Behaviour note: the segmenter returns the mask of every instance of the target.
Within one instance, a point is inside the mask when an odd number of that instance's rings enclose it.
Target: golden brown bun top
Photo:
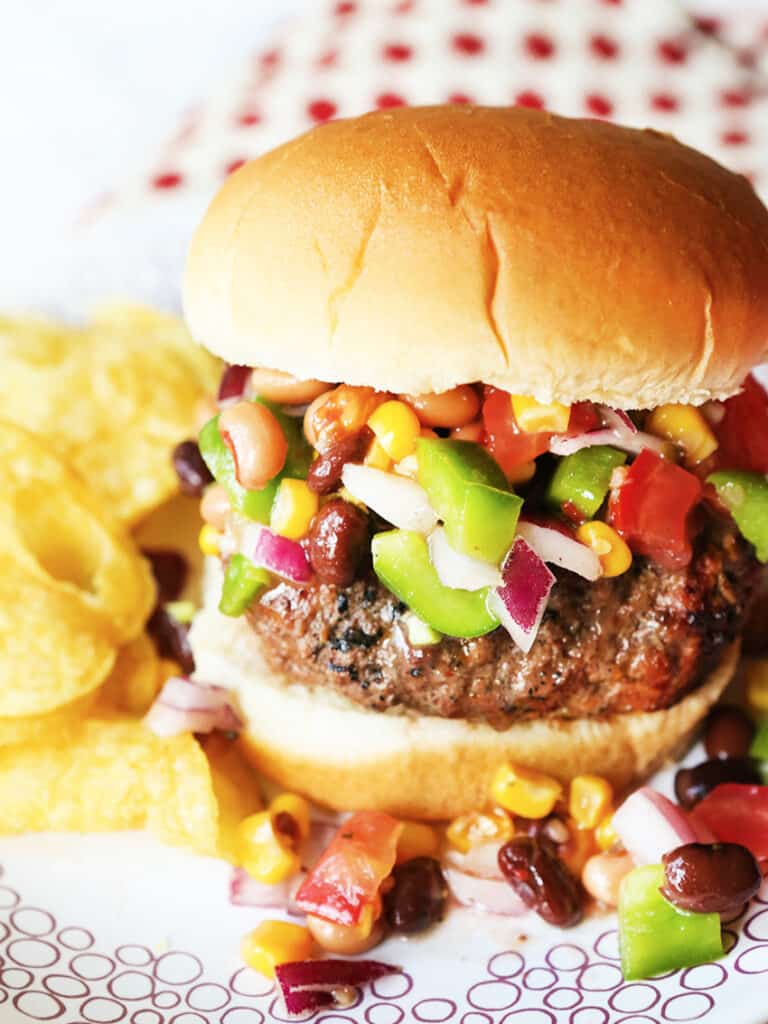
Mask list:
[[[246,165],[229,178],[214,200],[191,244],[185,282],[185,309],[194,336],[227,361],[284,370],[300,377],[365,384],[397,392],[429,392],[479,380],[546,401],[596,400],[628,409],[724,397],[738,389],[749,369],[768,354],[768,213],[746,180],[668,136],[590,120],[573,120],[530,109],[450,106],[398,109],[325,124]]]

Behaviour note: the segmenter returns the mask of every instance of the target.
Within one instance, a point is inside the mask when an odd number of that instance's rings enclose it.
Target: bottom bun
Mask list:
[[[738,661],[738,643],[726,650],[720,665],[704,683],[671,708],[654,712],[633,712],[600,719],[585,718],[567,721],[529,720],[498,731],[480,722],[366,710],[324,688],[309,688],[277,675],[265,666],[256,636],[242,619],[227,618],[207,608],[196,619],[190,635],[199,678],[228,687],[236,693],[246,725],[241,742],[248,757],[259,770],[283,786],[338,810],[376,809],[411,818],[447,819],[487,804],[491,776],[499,764],[507,759],[566,781],[578,774],[595,773],[608,779],[618,792],[650,775],[668,759],[682,751],[697,726],[731,679]]]

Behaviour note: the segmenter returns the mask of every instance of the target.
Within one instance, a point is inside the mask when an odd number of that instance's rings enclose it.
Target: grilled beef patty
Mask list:
[[[743,625],[758,569],[751,549],[730,525],[713,516],[698,539],[691,564],[678,571],[668,571],[639,556],[625,575],[592,583],[561,569],[533,649],[525,656],[502,628],[474,640],[444,638],[438,645],[417,649],[410,647],[400,620],[406,608],[373,576],[345,588],[319,583],[302,587],[280,582],[247,613],[271,667],[305,684],[327,686],[373,711],[396,708],[440,717],[484,720],[498,728],[533,717],[571,718],[669,707],[708,676]]]

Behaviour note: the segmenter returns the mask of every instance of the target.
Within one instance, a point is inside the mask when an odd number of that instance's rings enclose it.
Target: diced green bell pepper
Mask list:
[[[455,550],[497,564],[509,548],[514,537],[522,500],[510,491],[503,471],[483,447],[473,442],[421,438],[418,443],[418,480],[429,496],[431,505],[445,525],[448,537]]]
[[[661,894],[660,887],[665,879],[663,865],[645,865],[634,869],[623,880],[620,891],[618,908],[619,940],[622,970],[626,980],[643,979],[670,970],[706,963],[724,955],[719,913],[701,914],[679,910]]]
[[[758,473],[743,471],[721,471],[711,474],[706,481],[714,486],[721,500],[729,509],[742,535],[755,546],[758,559],[762,562],[768,562],[768,478]]]
[[[511,492],[480,483],[471,483],[466,486],[464,500],[457,514],[445,520],[446,533],[451,544],[456,550],[476,558],[495,564],[499,564],[511,545],[515,536],[518,520],[523,504],[523,499]]]
[[[472,591],[451,588],[442,584],[431,562],[426,541],[421,534],[404,530],[394,530],[377,534],[372,540],[373,567],[380,580],[421,619],[434,629],[451,636],[468,638],[482,635],[498,627],[498,619],[486,606],[488,588]]]
[[[241,553],[235,553],[229,560],[225,575],[218,609],[225,615],[236,617],[243,614],[260,592],[271,583],[271,574],[265,569],[257,566]]]
[[[605,500],[609,489],[613,470],[617,467],[625,464],[628,455],[612,447],[599,445],[580,450],[561,459],[550,482],[546,496],[548,502],[559,510],[565,503],[570,503],[584,516],[589,519],[593,518]]]
[[[198,441],[201,454],[216,481],[226,489],[234,509],[246,517],[265,524],[269,523],[272,506],[279,482],[284,477],[305,479],[311,462],[311,450],[304,437],[300,419],[287,416],[272,404],[257,397],[256,402],[269,408],[278,420],[288,442],[288,450],[285,465],[282,471],[259,490],[248,490],[237,481],[234,460],[218,429],[218,415],[206,423],[199,435]]]
[[[768,785],[768,719],[759,724],[756,732],[749,749],[749,756],[755,759],[758,763],[758,768],[764,785]]]

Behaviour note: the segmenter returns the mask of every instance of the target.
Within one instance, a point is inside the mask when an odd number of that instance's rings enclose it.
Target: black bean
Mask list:
[[[751,718],[740,708],[729,705],[716,706],[710,713],[705,724],[704,745],[709,758],[742,758],[747,756],[756,728]]]
[[[570,873],[565,865],[556,855],[552,843],[527,836],[516,836],[500,848],[498,856],[499,867],[504,877],[511,885],[523,903],[549,923],[562,927],[568,927],[578,924],[582,918],[585,896],[580,884]]]
[[[705,797],[709,792],[722,783],[762,784],[762,778],[754,761],[749,758],[715,758],[702,763],[692,768],[683,768],[677,771],[674,785],[676,797],[681,806],[687,810],[691,808]]]
[[[227,366],[223,372],[220,383],[217,397],[219,402],[241,398],[247,386],[251,373],[251,367],[233,364]]]
[[[758,892],[762,883],[760,868],[754,856],[746,847],[732,843],[690,843],[674,849],[662,857],[664,868],[664,882],[660,892],[679,909],[693,912],[726,914],[738,910]]]
[[[214,479],[202,457],[197,442],[191,439],[182,442],[173,450],[172,459],[182,492],[187,495],[195,497],[201,496],[205,487]]]
[[[364,455],[371,442],[373,435],[369,428],[365,428],[358,433],[349,435],[332,445],[311,464],[307,478],[307,486],[317,494],[324,495],[332,493],[340,486],[343,467],[346,463],[359,461]]]
[[[313,569],[321,580],[339,586],[347,586],[352,583],[366,559],[369,546],[369,527],[367,514],[356,506],[341,499],[334,499],[320,509],[313,521],[309,536],[309,557]]]
[[[143,549],[142,554],[149,560],[158,590],[158,601],[162,603],[175,600],[180,596],[186,582],[188,571],[188,564],[184,555],[180,552],[170,549]]]
[[[447,884],[438,861],[429,857],[417,857],[396,866],[393,872],[394,886],[383,896],[384,912],[389,925],[394,930],[407,933],[421,932],[443,918],[448,892]]]
[[[147,631],[152,638],[160,656],[174,660],[178,663],[183,673],[188,674],[194,671],[195,663],[188,637],[189,626],[180,623],[167,613],[162,606],[157,606],[147,623]]]

